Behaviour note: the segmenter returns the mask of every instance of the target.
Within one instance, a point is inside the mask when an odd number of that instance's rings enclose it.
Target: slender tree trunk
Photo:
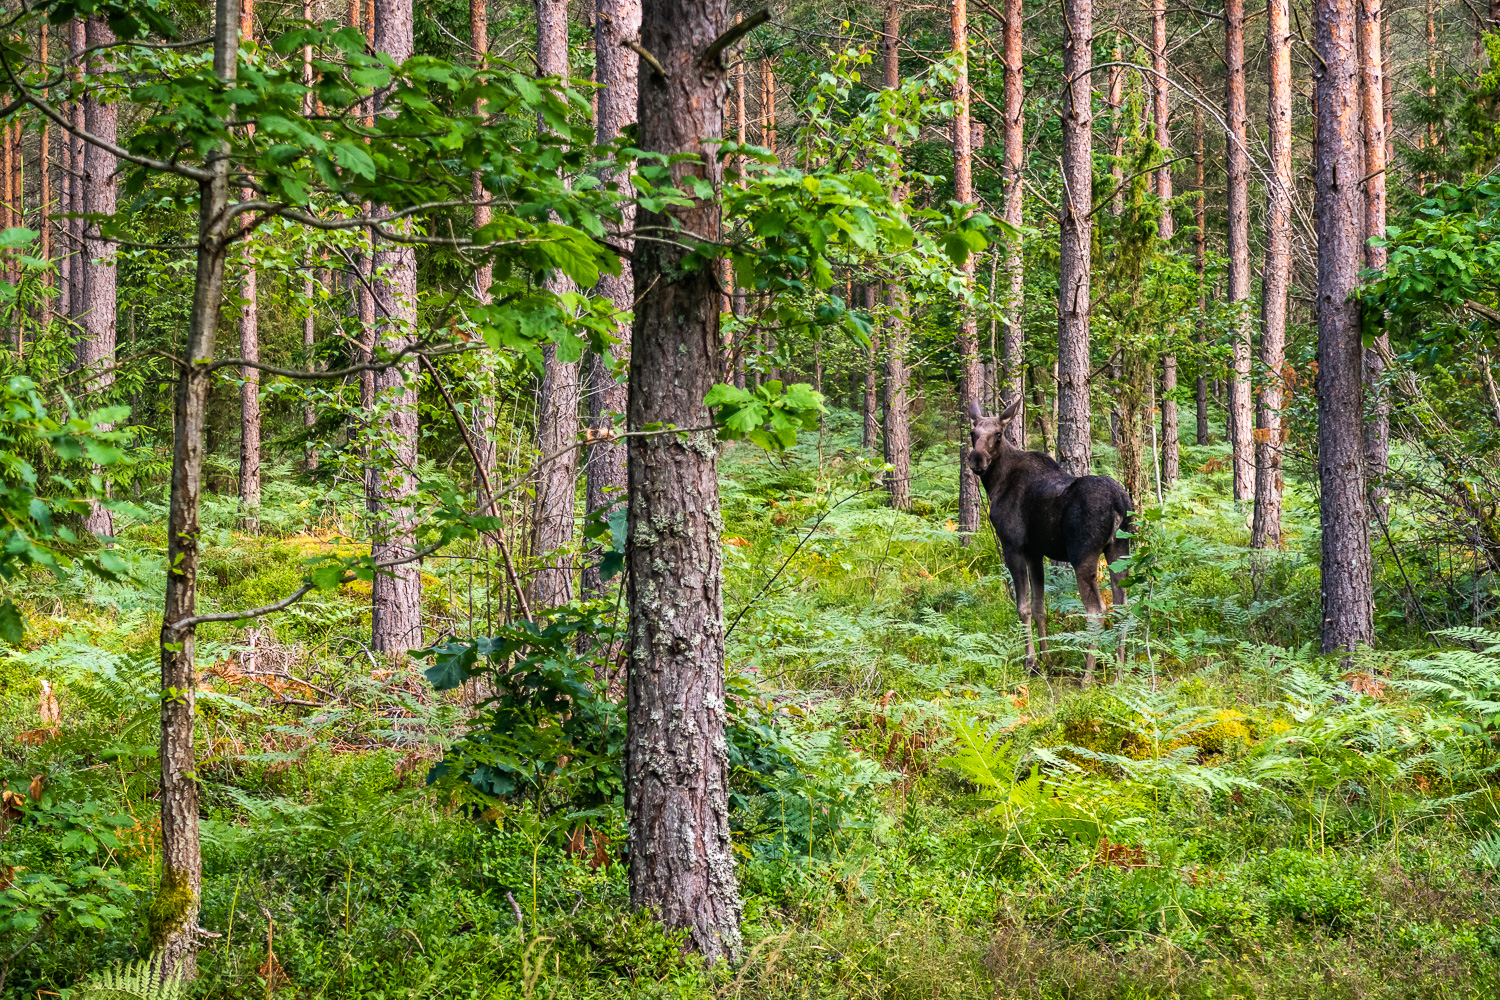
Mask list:
[[[309,270],[304,280],[303,293],[305,312],[303,323],[303,345],[306,365],[311,369],[316,368],[315,343],[315,283],[321,286],[326,279],[322,273]],[[309,440],[304,452],[304,469],[309,472],[318,469],[319,457],[315,443]],[[310,87],[313,83],[312,60],[312,46],[303,46],[303,82]],[[303,415],[304,428],[310,433],[317,424],[316,408],[309,402],[304,404]],[[314,108],[314,96],[310,92],[303,97],[303,115],[312,115]],[[312,22],[311,0],[303,0],[303,21]]]
[[[194,666],[195,626],[175,627],[195,614],[199,543],[199,510],[211,374],[206,366],[212,362],[224,291],[224,271],[232,222],[225,218],[229,189],[229,161],[223,158],[211,161],[211,178],[201,184],[197,263],[183,367],[179,369],[174,412],[174,439],[167,541],[167,577],[160,645],[162,697],[160,754],[161,782],[159,799],[163,850],[160,883],[155,899],[147,909],[149,938],[160,971],[190,979],[196,976],[197,923],[202,883],[197,770],[193,737],[196,676]],[[238,8],[236,0],[217,0],[214,42],[214,73],[221,81],[232,82],[236,75]]]
[[[899,282],[884,285],[884,296],[887,313],[885,337],[884,459],[892,468],[885,481],[892,508],[908,510],[911,504],[911,443],[909,417],[907,352],[909,337],[905,314],[905,298]],[[900,10],[898,0],[886,0],[881,41],[882,67],[882,84],[886,89],[900,86],[899,46]],[[890,142],[899,141],[892,134]]]
[[[872,329],[870,343],[866,353],[864,372],[862,404],[863,424],[862,447],[867,450],[873,450],[879,447],[880,427],[878,416],[879,401],[877,371],[880,365],[879,359],[881,347],[878,331]],[[875,285],[866,285],[861,289],[862,303],[868,311],[873,312],[877,299]]]
[[[98,238],[98,224],[92,224],[84,246],[84,280],[88,310],[82,318],[83,333],[78,348],[78,364],[92,372],[85,386],[95,393],[113,384],[116,337],[115,243]],[[91,143],[83,150],[83,210],[91,215],[112,216],[116,209],[118,161],[114,155]],[[100,100],[98,90],[90,90],[83,102],[84,130],[112,143],[117,139],[118,110],[115,104]],[[96,502],[84,519],[84,530],[96,535],[113,535],[112,513]],[[116,40],[102,17],[93,17],[87,21],[86,34],[88,46],[108,46]],[[97,70],[103,71],[102,54],[92,57]]]
[[[495,482],[499,461],[498,428],[497,423],[499,407],[495,394],[494,360],[487,352],[481,355],[476,378],[478,385],[471,424],[475,433],[474,447],[478,465],[474,484],[479,510],[493,515],[496,499],[490,496],[485,484]],[[477,65],[488,56],[488,14],[485,0],[470,0],[471,47]],[[488,225],[492,218],[492,209],[487,203],[488,193],[484,187],[480,170],[471,175],[471,195],[474,201],[473,224],[476,230]],[[492,302],[493,265],[487,257],[477,266],[474,278],[474,295],[479,304],[488,305]],[[483,117],[485,104],[481,98],[475,102],[474,113]]]
[[[1057,446],[1059,463],[1072,475],[1087,475],[1091,469],[1090,333],[1091,273],[1092,121],[1090,71],[1092,64],[1093,0],[1064,0],[1062,131],[1062,217],[1060,221],[1060,259],[1057,416]]]
[[[1381,0],[1356,0],[1358,8],[1362,126],[1364,142],[1364,266],[1371,269],[1384,270],[1386,262],[1386,248],[1368,244],[1370,239],[1384,237],[1386,218],[1386,146],[1382,48],[1382,19]],[[1389,352],[1389,336],[1382,332],[1373,347],[1364,350],[1364,378],[1369,412],[1364,427],[1364,449],[1367,483],[1377,516],[1384,516],[1386,490],[1382,485],[1388,469],[1390,402],[1383,383],[1384,371],[1383,353]]]
[[[241,421],[239,482],[242,529],[251,533],[259,532],[258,514],[261,502],[261,433],[259,393],[260,373],[255,367],[241,367]],[[241,357],[249,361],[259,361],[259,320],[257,285],[257,270],[251,235],[243,243],[241,296],[244,300],[238,321]],[[249,45],[254,39],[254,0],[241,0],[241,45]],[[247,187],[240,192],[243,200],[251,200],[257,195]],[[248,213],[241,218],[247,226],[251,221]]]
[[[1260,359],[1265,381],[1259,394],[1255,440],[1255,494],[1251,546],[1259,548],[1280,546],[1283,483],[1282,452],[1285,436],[1282,431],[1283,387],[1281,377],[1284,361],[1291,262],[1291,191],[1293,183],[1291,145],[1292,106],[1290,0],[1268,0],[1267,48],[1269,59],[1268,114],[1271,183],[1267,187],[1265,267],[1262,282],[1262,330]]]
[[[1161,415],[1161,488],[1168,491],[1180,476],[1179,449],[1179,424],[1176,400],[1172,397],[1177,385],[1177,360],[1174,352],[1165,352],[1162,358],[1160,409]],[[1163,164],[1172,159],[1171,149],[1169,88],[1167,82],[1166,0],[1153,0],[1153,59],[1156,72],[1154,83],[1156,142],[1160,148]],[[1175,235],[1175,222],[1170,205],[1173,194],[1172,167],[1164,165],[1157,173],[1157,193],[1163,203],[1158,232],[1161,241],[1168,244]]]
[[[612,142],[626,126],[636,123],[639,58],[622,43],[637,36],[642,21],[641,0],[598,0],[598,16],[595,22],[596,70],[600,86],[597,143]],[[592,444],[587,457],[587,509],[592,513],[624,497],[628,484],[626,464],[627,449],[623,441]],[[603,356],[591,358],[589,396],[590,425],[596,432],[613,429],[615,415],[626,413],[629,392]],[[624,317],[633,308],[634,292],[630,262],[622,259],[621,276],[601,276],[598,293],[610,299]],[[628,321],[620,322],[616,334],[621,342],[613,351],[616,363],[629,356],[631,329]],[[605,590],[592,560],[583,573],[583,592],[598,596]],[[738,73],[739,130],[743,134],[743,68]],[[623,229],[634,228],[634,204],[624,207]],[[737,314],[744,312],[742,295],[730,302]],[[629,239],[616,237],[623,246],[631,247]],[[736,362],[736,372],[742,372],[742,363]]]
[[[1006,0],[1003,36],[1003,73],[1005,104],[1003,123],[1005,157],[1004,168],[1005,194],[1003,219],[1019,229],[1024,223],[1023,200],[1024,165],[1023,106],[1024,91],[1023,68],[1023,0]],[[1003,333],[1001,390],[1002,408],[1024,397],[1024,353],[1023,330],[1024,286],[1024,256],[1022,243],[1015,239],[1007,246],[1006,269],[1009,281],[1005,328]],[[1019,414],[1008,428],[1012,447],[1025,449],[1025,414]]]
[[[631,900],[636,907],[651,909],[668,928],[688,928],[692,945],[710,961],[738,956],[741,903],[735,878],[727,804],[728,756],[724,732],[724,641],[717,452],[712,431],[629,439],[628,601],[630,617],[626,770]],[[719,292],[712,268],[682,266],[688,248],[663,242],[638,244],[633,271],[637,300],[632,346],[628,418],[631,431],[665,424],[700,429],[710,422],[704,399],[717,371]],[[693,156],[670,167],[674,184],[691,174],[719,187],[723,170],[710,145],[720,132],[726,90],[723,68],[701,62],[702,53],[729,24],[727,0],[646,0],[640,43],[658,59],[666,73],[641,72],[638,143],[647,152]],[[668,208],[670,215],[640,210],[640,228],[718,235],[722,224],[716,199]]]
[[[1198,303],[1200,315],[1206,311],[1207,301],[1205,286],[1207,230],[1206,225],[1205,156],[1205,129],[1202,109],[1194,102],[1194,133],[1195,141],[1194,156],[1196,197],[1195,212],[1194,261],[1200,292]],[[1204,367],[1200,362],[1196,382],[1195,394],[1196,412],[1196,442],[1200,447],[1209,444],[1210,432],[1208,413],[1208,382]],[[1198,343],[1206,345],[1206,332],[1200,320],[1198,332]],[[1203,91],[1201,75],[1198,80],[1198,91]]]
[[[41,259],[50,265],[54,259],[54,243],[51,218],[53,211],[52,207],[50,120],[45,117],[41,120],[37,160],[39,188],[39,222]],[[42,66],[49,66],[48,35],[48,25],[44,21],[39,28],[39,58]],[[40,308],[39,330],[45,332],[51,320],[52,299],[48,296],[43,298]],[[53,282],[52,274],[44,275],[44,286],[50,290]],[[50,99],[50,91],[43,90],[43,99]]]
[[[555,346],[544,347],[544,370],[538,404],[537,448],[542,459],[537,471],[536,497],[531,549],[539,564],[533,582],[532,607],[546,608],[570,601],[574,595],[572,562],[569,552],[574,536],[574,516],[578,462],[577,442],[580,395],[580,363],[560,361]],[[568,77],[567,0],[539,0],[537,8],[538,28],[538,64],[543,75]],[[571,290],[571,283],[556,271],[544,279],[547,287],[559,293]]]
[[[1373,599],[1363,454],[1363,357],[1359,304],[1349,297],[1359,283],[1363,205],[1358,183],[1361,176],[1358,121],[1360,111],[1359,62],[1357,57],[1355,0],[1315,0],[1315,49],[1322,68],[1317,78],[1318,122],[1315,169],[1318,264],[1318,360],[1320,520],[1322,529],[1322,647],[1325,652],[1352,649],[1373,639]]]
[[[1235,312],[1228,404],[1234,499],[1238,500],[1252,498],[1254,487],[1251,410],[1251,340],[1249,302],[1251,289],[1248,202],[1247,117],[1244,54],[1244,0],[1225,0],[1226,108],[1229,126],[1226,143],[1228,230],[1228,298]]]
[[[950,0],[951,37],[954,51],[959,57],[953,92],[954,110],[953,127],[954,199],[965,206],[974,202],[972,175],[973,164],[971,131],[968,33],[966,0]],[[969,307],[961,305],[957,331],[958,375],[958,409],[961,414],[980,403],[982,380],[979,362],[977,321]],[[980,529],[983,487],[968,465],[969,441],[968,433],[961,433],[959,452],[959,531],[968,535]],[[962,266],[966,291],[972,290],[976,259],[971,253]]]
[[[372,389],[381,406],[381,437],[388,451],[374,467],[372,496],[374,509],[371,550],[375,561],[388,562],[408,557],[416,551],[416,527],[412,499],[417,487],[418,432],[417,363],[408,362],[376,372]],[[416,319],[416,263],[412,246],[383,242],[375,247],[372,305],[378,341],[389,350],[399,350],[413,342]],[[372,598],[372,648],[375,652],[401,653],[421,645],[421,586],[418,565],[407,562],[375,577]],[[374,51],[401,63],[412,56],[414,23],[412,0],[375,0],[373,12]],[[374,113],[382,113],[384,94],[377,96]]]
[[[67,251],[70,255],[70,306],[69,319],[81,328],[89,309],[86,284],[87,252],[84,240],[84,220],[76,216],[68,220],[69,245]],[[87,211],[84,187],[84,142],[79,133],[85,128],[84,103],[80,100],[72,103],[72,120],[76,130],[67,139],[70,159],[68,204],[72,213],[79,214]],[[81,56],[88,45],[85,18],[75,18],[71,23],[70,40],[70,54],[73,60],[75,80],[82,80]]]

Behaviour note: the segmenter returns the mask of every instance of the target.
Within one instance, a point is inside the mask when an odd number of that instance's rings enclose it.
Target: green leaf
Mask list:
[[[12,646],[19,646],[24,639],[25,629],[24,620],[18,608],[12,599],[6,598],[0,605],[0,638]]]

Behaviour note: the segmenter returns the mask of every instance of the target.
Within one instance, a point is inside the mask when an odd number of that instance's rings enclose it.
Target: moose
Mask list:
[[[1018,614],[1026,633],[1026,667],[1034,673],[1037,668],[1032,629],[1034,619],[1040,631],[1041,652],[1046,653],[1046,625],[1044,601],[1044,559],[1072,564],[1078,589],[1092,629],[1101,626],[1104,609],[1096,572],[1102,555],[1108,566],[1129,553],[1129,540],[1118,537],[1120,530],[1132,531],[1132,507],[1128,494],[1116,480],[1100,475],[1072,476],[1044,452],[1018,450],[1007,441],[1006,427],[1019,415],[1022,400],[1018,397],[998,416],[984,416],[977,402],[970,404],[971,450],[967,461],[984,485],[989,502],[989,515],[1002,555],[1014,582]],[[1126,597],[1117,572],[1110,570],[1113,603],[1122,605]],[[1084,684],[1092,683],[1096,658],[1092,648],[1087,656]]]

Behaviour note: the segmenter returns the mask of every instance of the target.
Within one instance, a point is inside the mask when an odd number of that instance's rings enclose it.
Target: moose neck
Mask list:
[[[987,496],[992,500],[1002,487],[1020,452],[1007,444],[1002,439],[997,454],[980,475]]]

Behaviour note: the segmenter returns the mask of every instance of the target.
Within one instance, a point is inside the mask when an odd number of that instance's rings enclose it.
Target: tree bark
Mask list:
[[[1268,121],[1271,182],[1267,189],[1265,265],[1262,282],[1262,330],[1260,355],[1265,381],[1259,392],[1255,441],[1255,493],[1251,545],[1257,548],[1280,546],[1283,484],[1282,457],[1285,436],[1282,430],[1283,385],[1281,375],[1284,366],[1291,259],[1291,190],[1293,184],[1291,142],[1292,106],[1290,0],[1267,0],[1268,102]]]
[[[908,510],[911,505],[911,444],[909,418],[907,353],[909,336],[906,322],[904,293],[899,283],[888,283],[883,287],[887,314],[885,334],[884,459],[893,469],[884,479],[893,509]],[[883,85],[886,89],[900,86],[899,48],[900,9],[898,0],[886,0],[881,41]],[[899,141],[893,134],[890,142]]]
[[[167,540],[167,578],[159,648],[161,667],[160,813],[163,849],[160,887],[148,910],[148,933],[158,967],[165,976],[196,977],[197,919],[202,883],[197,774],[193,732],[196,676],[194,666],[195,626],[175,627],[195,614],[199,543],[199,510],[211,374],[206,366],[212,361],[224,290],[225,263],[233,222],[225,217],[229,191],[229,159],[210,159],[210,178],[201,183],[196,271],[187,340],[183,349],[185,365],[179,368],[174,413],[174,438]],[[214,74],[230,83],[236,78],[238,7],[236,0],[217,0],[214,39]]]
[[[1359,67],[1356,49],[1355,0],[1315,0],[1315,49],[1322,67],[1317,77],[1318,119],[1315,168],[1318,263],[1317,321],[1318,325],[1319,478],[1321,491],[1323,651],[1350,650],[1373,639],[1373,598],[1363,455],[1363,360],[1359,305],[1349,298],[1359,282],[1363,204],[1357,181],[1361,178],[1358,120],[1360,106]]]
[[[1058,461],[1073,476],[1091,473],[1090,331],[1091,275],[1092,120],[1090,70],[1092,64],[1093,0],[1064,0],[1063,76],[1065,85],[1061,100],[1063,201],[1060,228],[1057,436]]]
[[[598,0],[598,16],[595,22],[596,71],[600,85],[597,142],[602,145],[613,141],[626,126],[636,122],[639,58],[622,43],[638,35],[642,17],[641,0]],[[587,459],[587,510],[592,513],[623,497],[628,486],[626,463],[627,450],[623,442],[602,442],[591,445]],[[592,356],[589,374],[589,425],[596,431],[613,430],[615,415],[626,413],[629,391],[603,356]],[[622,259],[620,276],[601,276],[597,293],[610,299],[625,318],[633,307],[634,293],[630,262]],[[595,563],[591,561],[583,570],[583,593],[599,596],[605,591]],[[615,364],[629,356],[631,331],[628,318],[619,324],[616,334],[620,341],[612,353]],[[743,67],[738,76],[739,131],[743,134]],[[624,206],[623,230],[633,229],[635,213],[634,204]],[[627,248],[633,245],[629,239],[617,235],[616,240]],[[741,314],[743,300],[738,298],[730,304]],[[624,179],[606,175],[606,180],[624,184]],[[742,363],[736,363],[736,372],[742,372]]]
[[[1006,0],[1003,34],[1003,72],[1005,107],[1003,122],[1005,200],[1003,208],[1003,220],[1018,228],[1024,225],[1023,196],[1024,175],[1023,99],[1024,95],[1023,62],[1023,0]],[[1002,344],[1001,408],[1024,397],[1024,352],[1023,329],[1024,292],[1024,251],[1018,238],[1007,246],[1006,262],[1009,290]],[[1007,429],[1012,447],[1025,448],[1025,414],[1019,414]]]
[[[98,224],[94,223],[84,243],[83,273],[87,311],[82,317],[83,332],[78,349],[78,364],[92,373],[85,384],[87,391],[98,392],[113,384],[116,341],[116,283],[114,263],[117,244],[98,238]],[[113,154],[91,143],[83,151],[83,211],[93,215],[113,215],[116,209],[118,161]],[[112,143],[117,139],[118,110],[115,104],[100,100],[98,89],[90,88],[83,102],[83,124],[86,131]],[[84,519],[84,529],[97,536],[113,534],[113,520],[110,511],[95,502]],[[102,17],[91,17],[85,27],[88,46],[110,45],[116,40]],[[102,54],[90,59],[96,71],[103,71]]]
[[[631,903],[652,910],[668,928],[688,928],[692,945],[711,962],[738,956],[741,904],[736,883],[727,804],[728,756],[724,732],[725,678],[717,446],[710,430],[629,439],[628,603],[630,616],[626,772]],[[664,241],[638,244],[633,275],[637,300],[631,358],[628,418],[631,431],[662,424],[701,429],[711,421],[704,399],[718,370],[719,291],[712,267],[684,268],[687,248]],[[721,128],[726,88],[722,65],[703,64],[700,55],[729,24],[727,0],[646,0],[640,44],[655,55],[666,73],[641,73],[638,142],[648,152],[687,156],[670,167],[674,185],[693,175],[719,188],[723,174],[712,145]],[[657,212],[639,211],[639,228],[719,236],[722,220],[715,198]]]
[[[54,243],[51,220],[52,208],[50,119],[43,117],[41,121],[37,158],[39,189],[39,222],[41,260],[50,264],[54,261]],[[49,65],[48,36],[48,26],[44,21],[39,28],[39,62],[44,67]],[[52,306],[51,297],[44,297],[40,306],[39,330],[45,331],[50,323]],[[43,278],[44,286],[50,289],[53,282],[52,274],[48,273]],[[50,92],[43,90],[43,99],[50,99]]]
[[[315,284],[321,285],[325,279],[320,272],[309,270],[304,280],[303,293],[305,312],[303,320],[303,342],[305,362],[310,369],[316,365],[315,350]],[[316,470],[320,461],[316,445],[310,439],[304,450],[304,470],[310,472]],[[312,46],[303,46],[303,83],[310,87],[313,82],[312,59]],[[305,430],[309,432],[316,426],[317,412],[310,401],[303,406],[303,421]],[[314,95],[310,92],[304,95],[302,108],[304,115],[310,116],[314,109]],[[311,0],[303,0],[303,20],[308,22],[312,20]]]
[[[877,373],[879,369],[881,344],[877,328],[872,328],[869,347],[866,352],[862,404],[863,421],[862,448],[872,451],[879,447],[880,436],[878,382]],[[864,307],[873,314],[877,301],[877,293],[874,285],[866,285],[861,290]]]
[[[415,470],[418,454],[417,363],[408,362],[376,372],[371,389],[380,406],[380,436],[388,449],[383,463],[374,463],[371,497],[374,515],[371,548],[373,559],[384,562],[406,558],[416,551],[416,526],[412,500],[417,484]],[[399,350],[413,342],[416,318],[416,266],[414,249],[406,244],[382,243],[375,246],[372,305],[378,342],[389,350]],[[399,654],[421,645],[421,588],[419,567],[414,563],[404,563],[376,576],[372,596],[372,651]],[[412,57],[414,24],[412,0],[375,0],[373,14],[374,52],[387,54],[398,64]],[[375,114],[381,113],[385,94],[376,95]]]
[[[1160,411],[1161,415],[1161,488],[1168,491],[1180,476],[1179,449],[1179,423],[1176,399],[1171,398],[1177,387],[1177,360],[1174,352],[1167,351],[1162,356]],[[1170,107],[1167,74],[1166,0],[1153,0],[1153,58],[1155,71],[1154,93],[1156,140],[1164,164],[1171,160]],[[1157,172],[1157,193],[1163,204],[1159,222],[1158,236],[1165,245],[1175,236],[1175,222],[1170,205],[1173,194],[1172,166],[1164,165]]]
[[[1249,243],[1247,121],[1244,52],[1244,0],[1225,0],[1226,108],[1229,128],[1226,143],[1228,232],[1228,298],[1234,310],[1228,410],[1233,477],[1233,495],[1236,501],[1253,497],[1254,483],[1251,412],[1251,340],[1249,302],[1251,288]]]
[[[1196,197],[1195,212],[1194,261],[1200,292],[1198,303],[1200,315],[1206,312],[1207,298],[1205,289],[1206,249],[1205,131],[1202,109],[1194,102],[1194,134],[1195,140],[1194,157]],[[1196,418],[1196,442],[1200,447],[1209,444],[1210,434],[1208,415],[1208,386],[1204,366],[1199,364],[1195,390]],[[1206,333],[1200,320],[1198,332],[1198,343],[1206,345]],[[1202,91],[1201,73],[1198,82],[1198,91]]]
[[[573,570],[570,549],[573,541],[578,452],[572,445],[577,443],[580,395],[580,363],[560,361],[554,344],[544,347],[544,371],[539,395],[537,417],[537,448],[542,460],[537,470],[536,498],[532,530],[532,553],[537,561],[531,597],[532,608],[547,608],[565,603],[573,598]],[[538,28],[538,64],[542,75],[568,77],[567,0],[539,0],[537,8]],[[571,290],[571,282],[555,271],[544,279],[545,286],[558,294]]]
[[[67,316],[80,327],[88,310],[86,280],[87,249],[84,240],[84,220],[79,216],[67,221],[69,238],[67,250],[70,262],[70,310]],[[85,128],[84,103],[75,100],[72,104],[72,120],[76,130],[65,139],[68,147],[70,166],[67,178],[69,211],[80,214],[87,212],[83,179],[85,167],[84,158],[84,142],[79,133]],[[70,40],[70,54],[76,67],[87,44],[85,18],[76,18],[71,22]],[[75,68],[75,80],[82,80],[82,68]]]
[[[953,125],[954,199],[961,204],[968,205],[974,202],[972,175],[973,164],[970,107],[969,54],[966,0],[950,0],[951,34],[953,49],[959,58],[953,89],[954,112]],[[979,362],[977,320],[966,302],[960,302],[957,334],[958,372],[958,412],[963,415],[980,402],[982,379]],[[969,435],[965,432],[960,434],[959,461],[959,531],[969,535],[980,528],[983,487],[968,463]],[[971,253],[962,266],[965,298],[972,293],[976,259]]]
[[[1371,269],[1383,270],[1386,263],[1385,247],[1369,245],[1369,239],[1384,237],[1386,218],[1386,122],[1383,79],[1381,0],[1357,0],[1359,45],[1362,124],[1364,143],[1364,266]],[[1364,376],[1368,415],[1364,425],[1364,449],[1367,483],[1377,516],[1383,516],[1386,492],[1382,485],[1388,470],[1390,401],[1383,383],[1385,367],[1382,358],[1389,350],[1389,336],[1381,333],[1378,344],[1364,350]]]
[[[259,393],[260,373],[256,367],[241,367],[241,419],[239,485],[242,529],[253,534],[259,530],[258,516],[261,500],[261,434]],[[249,361],[259,361],[257,270],[252,243],[253,235],[244,240],[242,253],[243,269],[241,292],[244,302],[238,320],[241,357]],[[254,39],[254,0],[241,0],[241,45],[249,45]],[[250,200],[256,196],[252,189],[246,188],[241,191],[241,199]],[[245,226],[250,224],[249,214],[241,217]],[[253,133],[254,125],[246,127]]]

